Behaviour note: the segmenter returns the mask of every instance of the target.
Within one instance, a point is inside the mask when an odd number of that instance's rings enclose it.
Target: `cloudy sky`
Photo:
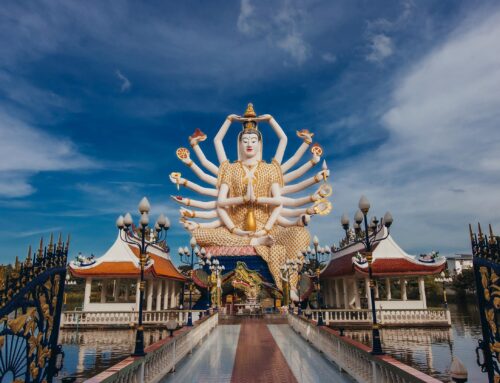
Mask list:
[[[188,237],[177,221],[176,206],[168,198],[177,191],[167,178],[171,171],[190,173],[175,157],[175,148],[187,145],[187,137],[198,127],[212,138],[228,113],[242,114],[247,102],[253,102],[258,113],[271,113],[290,136],[287,157],[301,144],[294,131],[308,127],[324,147],[334,189],[332,215],[314,219],[310,229],[326,244],[342,236],[338,221],[343,211],[352,216],[362,193],[370,199],[374,215],[390,210],[395,218],[393,232],[397,241],[411,254],[436,250],[444,254],[469,251],[467,223],[479,221],[500,226],[500,124],[500,5],[494,1],[300,1],[181,2],[57,1],[4,2],[0,10],[0,158],[0,262],[10,261],[50,232],[72,233],[72,252],[101,254],[114,241],[116,216],[126,211],[134,212],[142,195],[149,196],[155,214],[165,212],[174,224],[168,235],[173,248],[186,244]],[[269,127],[264,129],[267,158],[271,157],[276,141]],[[225,143],[234,158],[235,131]],[[208,156],[215,159],[209,140],[203,146]]]

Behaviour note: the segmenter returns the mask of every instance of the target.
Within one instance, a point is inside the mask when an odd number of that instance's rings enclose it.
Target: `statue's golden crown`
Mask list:
[[[250,118],[248,119],[254,118],[257,116],[254,110],[253,105],[252,103],[248,103],[247,107],[243,116],[245,118]],[[257,123],[257,122],[253,120],[249,120],[244,122],[243,123],[243,130],[248,129],[254,129],[258,130]]]

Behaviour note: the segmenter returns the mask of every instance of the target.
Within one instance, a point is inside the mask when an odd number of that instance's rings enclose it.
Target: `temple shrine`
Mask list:
[[[111,247],[100,257],[96,258],[79,256],[77,260],[69,263],[69,270],[74,278],[85,278],[85,290],[83,306],[83,311],[123,312],[138,311],[140,274],[139,251],[138,247],[123,241],[118,235]],[[158,311],[178,307],[180,303],[180,296],[186,277],[181,274],[171,261],[168,247],[163,241],[163,244],[148,246],[148,260],[144,268],[146,287],[146,296],[145,306],[148,311],[154,310]]]
[[[384,226],[380,225],[375,232],[375,239],[382,239],[373,247],[371,264],[373,276],[377,281],[375,287],[376,309],[427,309],[424,276],[438,274],[446,268],[446,258],[433,253],[417,256],[408,255],[395,241]],[[321,275],[326,307],[344,309],[364,309],[371,308],[370,299],[368,260],[363,255],[364,249],[363,244],[354,242],[352,237],[341,242],[341,247],[333,252],[330,260]]]

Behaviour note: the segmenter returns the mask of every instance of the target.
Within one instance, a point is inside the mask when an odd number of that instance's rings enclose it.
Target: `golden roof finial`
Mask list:
[[[472,241],[474,240],[474,236],[472,228],[472,226],[469,222],[469,232],[471,240]]]
[[[18,256],[16,256],[15,261],[15,266],[14,266],[16,271],[19,271],[20,269],[20,264]]]
[[[253,105],[252,103],[248,103],[246,110],[243,116],[243,117],[248,118],[252,118],[256,117],[256,114],[254,110]]]
[[[478,221],[478,234],[479,240],[483,241],[481,240],[483,240],[483,235],[480,223]]]
[[[496,239],[492,230],[492,227],[490,223],[489,226],[489,236],[490,234],[489,242],[490,244],[494,244],[496,241]]]

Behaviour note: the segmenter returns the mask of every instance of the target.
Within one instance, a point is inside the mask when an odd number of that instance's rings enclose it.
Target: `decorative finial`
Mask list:
[[[60,231],[57,244],[57,251],[61,251],[62,249],[62,234]]]
[[[483,235],[480,223],[478,223],[478,232],[479,238],[482,242],[483,238]]]
[[[51,232],[50,237],[48,248],[48,252],[51,253],[53,252],[53,232],[52,234]]]
[[[490,223],[489,226],[489,232],[490,236],[489,240],[490,244],[494,244],[496,241],[494,234],[492,230],[492,227]]]
[[[474,239],[474,235],[472,230],[472,226],[469,222],[469,232],[471,240],[472,242]]]
[[[65,250],[65,252],[68,252],[70,241],[70,234],[68,234],[66,245]]]
[[[38,257],[40,260],[43,256],[43,237],[41,237],[39,246],[37,258]]]
[[[29,245],[27,257],[25,263],[28,266],[32,265],[31,264],[31,256],[32,250],[31,245]]]
[[[256,114],[254,110],[253,105],[252,103],[248,103],[247,109],[246,110],[243,116],[243,117],[248,118],[252,118],[256,117]]]

